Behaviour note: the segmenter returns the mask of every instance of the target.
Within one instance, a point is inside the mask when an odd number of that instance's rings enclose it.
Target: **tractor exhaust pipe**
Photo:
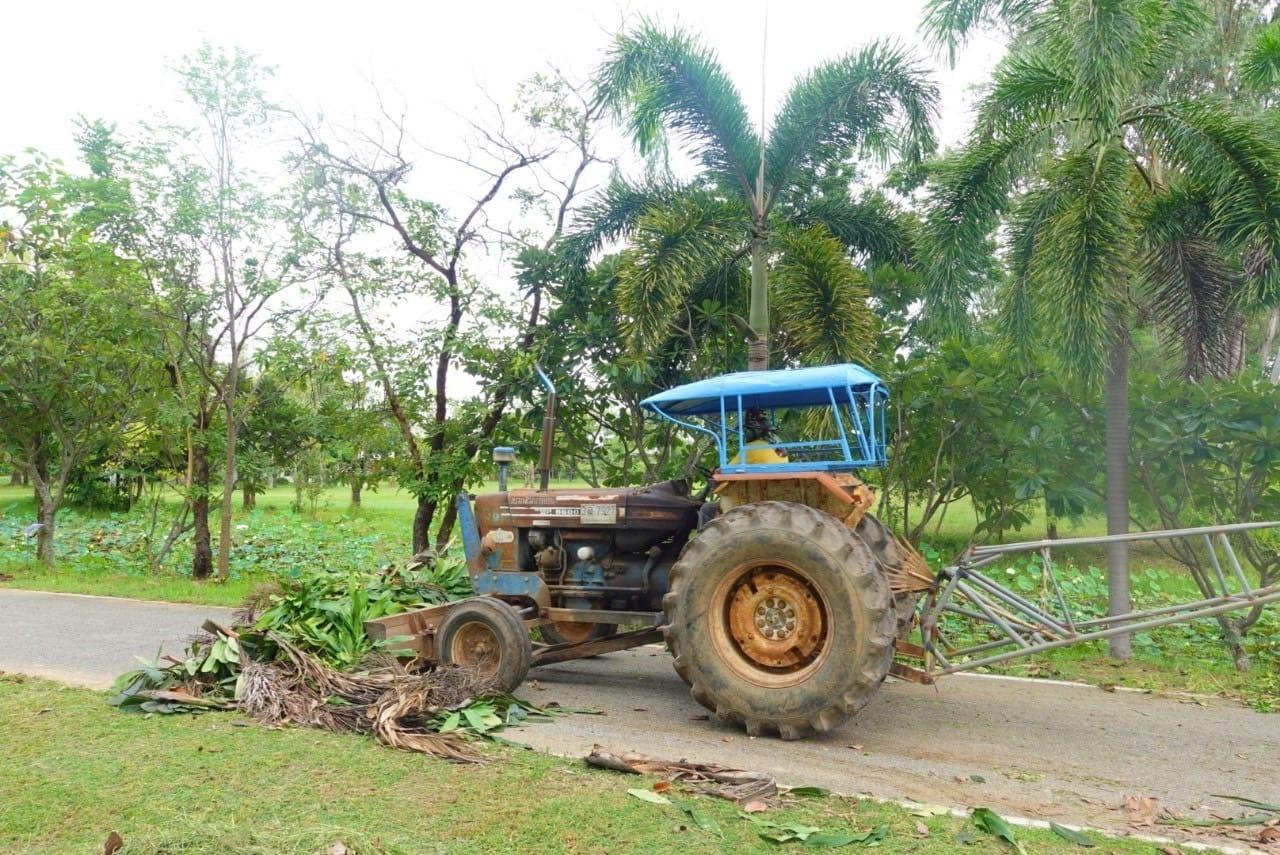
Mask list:
[[[548,391],[548,398],[546,403],[541,436],[541,448],[539,464],[539,472],[540,492],[548,491],[552,459],[552,449],[556,419],[556,412],[558,400],[555,386],[540,365],[535,364],[535,369],[541,381]]]

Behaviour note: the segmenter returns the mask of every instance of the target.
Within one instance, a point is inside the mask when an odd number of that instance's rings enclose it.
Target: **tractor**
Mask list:
[[[538,489],[507,489],[511,448],[494,450],[499,469],[499,492],[458,498],[457,509],[466,561],[477,597],[372,621],[366,628],[376,638],[408,637],[407,650],[423,659],[472,668],[506,692],[518,687],[531,667],[664,641],[693,697],[724,722],[791,740],[836,726],[865,706],[894,666],[895,643],[911,629],[917,598],[935,582],[921,558],[870,513],[876,495],[853,473],[885,463],[887,388],[877,376],[856,364],[732,373],[673,388],[643,400],[644,409],[710,440],[719,461],[696,495],[686,479],[632,488],[549,488],[556,415],[556,389],[541,368],[537,370],[549,393],[542,429]],[[827,438],[781,441],[775,432],[783,419]]]
[[[693,697],[725,723],[790,740],[834,728],[866,705],[888,675],[927,684],[944,675],[984,668],[1049,650],[1280,603],[1280,582],[1243,567],[1231,539],[1263,535],[1280,521],[1259,521],[1003,544],[973,545],[936,572],[869,512],[876,496],[853,472],[885,464],[887,390],[879,378],[857,364],[800,369],[733,373],[673,388],[642,401],[646,410],[708,439],[719,461],[697,495],[685,479],[632,488],[549,488],[557,392],[540,368],[549,396],[542,430],[539,489],[508,490],[505,477],[515,451],[498,448],[499,492],[457,498],[457,512],[468,569],[477,596],[367,622],[365,631],[425,663],[447,663],[471,669],[501,692],[515,689],[533,667],[664,641]],[[1204,599],[1105,616],[1077,616],[1064,597],[1052,553],[1061,549],[1155,540],[1180,540]],[[1042,588],[1038,598],[1006,586],[984,566],[1031,557]],[[985,626],[979,637],[948,635],[955,618]],[[826,438],[781,441],[777,428]]]

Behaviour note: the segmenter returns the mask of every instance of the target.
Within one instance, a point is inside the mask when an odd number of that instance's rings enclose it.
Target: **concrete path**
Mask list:
[[[670,759],[686,758],[772,772],[784,783],[821,785],[839,792],[963,807],[983,805],[1021,816],[1128,831],[1128,816],[1118,808],[1125,794],[1157,796],[1162,806],[1200,816],[1213,809],[1233,816],[1239,810],[1211,794],[1233,794],[1280,803],[1280,715],[1264,715],[1225,701],[1180,699],[1039,681],[957,676],[933,688],[890,682],[865,711],[838,731],[798,742],[751,738],[708,720],[672,670],[664,650],[643,648],[590,660],[551,666],[535,671],[520,693],[535,703],[598,710],[599,715],[573,715],[511,731],[510,738],[565,756],[583,756],[596,742],[613,750],[635,750]],[[205,618],[226,619],[230,610],[0,589],[0,667],[102,689],[136,661],[133,656],[154,657],[158,648],[177,654]]]
[[[0,589],[0,671],[19,672],[97,689],[107,689],[119,673],[138,667],[137,656],[153,662],[160,652],[180,656],[185,652],[186,640],[196,633],[205,619],[228,620],[232,609],[141,601],[117,598]]]

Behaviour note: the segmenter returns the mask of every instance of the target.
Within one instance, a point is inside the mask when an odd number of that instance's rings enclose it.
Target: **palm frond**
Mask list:
[[[938,91],[923,66],[907,49],[878,41],[839,60],[820,65],[793,84],[770,130],[765,155],[767,209],[791,180],[795,172],[809,164],[841,159],[858,150],[884,158],[896,153],[910,164],[919,163],[935,146],[932,125],[937,113]]]
[[[1052,141],[1055,124],[1022,127],[996,138],[974,140],[964,149],[935,164],[930,202],[920,246],[923,264],[925,297],[924,320],[947,335],[965,330],[969,300],[990,262],[990,237],[1008,203],[1016,182]]]
[[[1128,156],[1115,144],[1071,153],[1055,164],[1045,177],[1060,201],[1048,214],[1040,231],[1041,237],[1028,270],[1041,310],[1054,319],[1044,332],[1048,341],[1063,360],[1069,372],[1088,381],[1101,377],[1123,307],[1124,288],[1132,257],[1133,239],[1128,184],[1133,168]]]
[[[840,241],[820,225],[804,229],[783,229],[776,235],[775,242],[779,255],[770,284],[782,344],[800,363],[813,365],[863,360],[871,350],[875,331],[874,318],[868,306],[868,290],[862,273],[850,262]]]
[[[573,228],[565,238],[566,254],[585,262],[606,244],[623,239],[635,228],[638,221],[646,212],[656,206],[669,203],[680,195],[691,191],[691,187],[670,181],[660,181],[643,184],[631,183],[615,171],[606,185],[575,213]]]
[[[800,210],[786,212],[786,221],[801,228],[820,224],[843,244],[845,251],[875,264],[910,261],[913,251],[913,238],[910,221],[889,200],[879,193],[868,193],[856,200],[845,196],[823,196]]]
[[[1152,199],[1143,213],[1144,249],[1140,262],[1147,305],[1151,307],[1152,316],[1162,330],[1169,357],[1181,356],[1184,376],[1194,378],[1228,373],[1235,361],[1234,344],[1239,329],[1240,317],[1234,306],[1241,283],[1238,268],[1223,257],[1220,247],[1205,230],[1210,217],[1208,202],[1186,186],[1176,186]]]
[[[1072,89],[1072,76],[1060,69],[1045,52],[1037,50],[1021,50],[1012,53],[1000,62],[993,75],[991,87],[980,103],[975,126],[975,133],[988,138],[1007,135],[1018,128],[1048,123],[1067,106]]]
[[[1170,165],[1193,178],[1208,194],[1212,216],[1209,226],[1215,238],[1242,250],[1261,251],[1262,257],[1271,259],[1265,269],[1253,271],[1253,275],[1265,275],[1280,250],[1280,145],[1271,135],[1267,122],[1259,117],[1238,115],[1220,101],[1206,98],[1195,101],[1177,101],[1137,110],[1126,118]]]
[[[680,28],[665,31],[646,21],[634,30],[617,34],[612,48],[597,73],[597,97],[624,121],[641,153],[649,154],[660,141],[664,129],[682,142],[690,154],[718,178],[750,198],[754,191],[753,177],[759,158],[759,139],[749,119],[739,91],[721,67],[715,53]]]
[[[1102,134],[1116,126],[1121,108],[1147,71],[1145,49],[1148,45],[1139,8],[1143,3],[1132,0],[1088,0],[1080,3],[1066,4],[1060,29],[1068,41],[1066,47],[1073,71],[1071,99],[1080,116],[1095,124]]]
[[[1043,238],[1043,231],[1063,202],[1060,185],[1042,182],[1022,195],[1008,218],[1008,258],[1009,275],[1001,289],[998,323],[999,336],[1011,350],[1026,358],[1042,330],[1037,318],[1041,308],[1031,277],[1032,265]]]
[[[1049,0],[930,0],[925,11],[923,27],[927,40],[936,48],[946,48],[950,64],[954,64],[958,49],[974,31],[998,22],[1004,22],[1017,32],[1038,12],[1049,4]]]
[[[1280,19],[1259,30],[1240,63],[1240,73],[1247,84],[1263,92],[1270,92],[1280,87]]]
[[[667,205],[648,210],[637,222],[631,236],[631,246],[622,253],[617,270],[616,305],[623,317],[622,326],[632,350],[644,352],[662,341],[694,285],[736,253],[747,233],[745,209],[741,203],[685,196]]]

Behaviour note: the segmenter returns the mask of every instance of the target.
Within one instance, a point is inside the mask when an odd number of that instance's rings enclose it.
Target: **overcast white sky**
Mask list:
[[[337,118],[370,113],[370,81],[404,101],[411,119],[434,147],[446,147],[457,126],[449,112],[467,114],[479,109],[481,86],[506,103],[517,81],[555,61],[570,76],[586,76],[620,22],[643,14],[692,28],[714,47],[756,114],[761,94],[761,38],[768,13],[767,101],[772,105],[784,94],[789,81],[817,62],[843,54],[875,38],[893,38],[924,49],[918,27],[925,0],[846,0],[842,2],[743,0],[680,3],[675,0],[488,2],[286,2],[282,0],[189,0],[185,2],[45,0],[6,4],[0,35],[0,79],[6,81],[0,151],[13,152],[29,145],[69,156],[73,117],[81,113],[128,123],[167,108],[177,96],[176,81],[166,68],[205,39],[217,44],[247,48],[277,67],[277,95],[281,101]],[[941,136],[954,142],[968,124],[968,88],[983,77],[1001,50],[993,40],[979,40],[968,47],[954,71],[932,58],[944,93]]]
[[[606,0],[594,3],[565,0],[440,2],[244,0],[115,0],[45,0],[6,4],[0,23],[0,79],[5,82],[0,124],[0,153],[15,153],[31,145],[71,161],[75,156],[72,138],[76,115],[112,120],[124,127],[172,109],[182,96],[171,67],[203,41],[252,51],[277,71],[270,95],[279,103],[341,125],[374,115],[373,86],[405,113],[414,136],[432,149],[460,152],[466,117],[490,109],[482,90],[503,104],[513,104],[516,83],[553,63],[570,78],[586,79],[619,26],[642,15],[700,32],[740,88],[754,118],[760,113],[762,40],[767,17],[766,108],[770,114],[793,79],[821,61],[840,56],[876,38],[894,39],[916,48],[934,69],[943,94],[939,136],[945,144],[957,142],[968,126],[973,86],[984,79],[1003,49],[995,38],[975,38],[953,70],[926,49],[918,28],[926,0],[846,0],[839,2],[764,0]],[[416,192],[456,209],[477,195],[477,177],[445,161],[421,165],[413,178]],[[414,315],[430,318],[435,307],[422,305]],[[398,333],[408,334],[407,317],[397,317]]]

